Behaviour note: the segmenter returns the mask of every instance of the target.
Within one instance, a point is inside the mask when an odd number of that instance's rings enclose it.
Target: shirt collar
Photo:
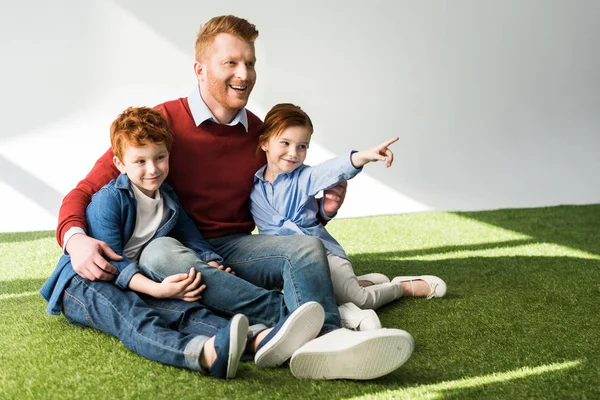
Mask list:
[[[122,189],[131,190],[131,186],[133,186],[130,181],[127,174],[121,174],[116,178],[115,187],[118,189]],[[173,191],[172,187],[168,184],[165,182],[163,182],[160,188],[160,189],[169,191]]]
[[[190,94],[188,97],[188,103],[196,126],[199,126],[203,122],[207,120],[211,120],[216,123],[219,123],[202,98],[200,93],[198,85]],[[248,119],[246,109],[242,108],[230,123],[225,125],[234,126],[241,122],[247,133],[248,131]]]
[[[260,181],[264,181],[264,172],[266,168],[267,165],[265,164],[255,173],[254,178],[254,182]]]

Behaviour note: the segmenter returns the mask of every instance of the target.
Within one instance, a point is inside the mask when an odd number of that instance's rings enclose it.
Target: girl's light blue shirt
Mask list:
[[[348,259],[342,247],[327,231],[317,218],[319,207],[315,197],[320,191],[333,187],[342,181],[351,179],[362,170],[353,166],[351,162],[351,153],[350,153],[314,166],[302,165],[292,172],[279,174],[272,184],[264,178],[265,165],[255,173],[254,184],[250,197],[251,201],[250,208],[255,222],[261,234],[282,236],[299,234],[300,235],[314,236],[320,238],[329,252],[337,256]]]

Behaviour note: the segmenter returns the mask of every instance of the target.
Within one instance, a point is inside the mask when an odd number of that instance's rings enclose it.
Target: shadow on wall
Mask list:
[[[6,158],[0,155],[0,171],[3,171],[0,175],[0,181],[11,187],[16,191],[35,202],[41,208],[49,214],[53,216],[58,215],[59,209],[62,202],[63,196],[60,192],[48,185],[43,181]]]
[[[31,0],[12,3],[6,7],[8,12],[2,12],[0,16],[0,29],[3,33],[0,42],[4,61],[0,78],[2,114],[9,117],[3,119],[0,131],[0,141],[12,137],[18,137],[50,123],[60,120],[75,112],[89,93],[89,87],[93,81],[94,69],[94,49],[89,49],[90,37],[93,32],[91,23],[94,17],[93,9],[84,2],[73,0],[62,0],[60,4]]]
[[[589,183],[600,168],[600,160],[593,152],[600,144],[596,129],[600,122],[600,57],[590,55],[587,49],[600,47],[600,32],[596,22],[600,7],[592,3],[576,6],[554,1],[484,3],[461,1],[449,8],[440,4],[381,2],[376,6],[355,2],[342,9],[333,4],[308,0],[301,6],[261,1],[250,4],[229,1],[205,3],[191,2],[174,6],[157,0],[133,1],[114,0],[117,4],[184,52],[192,54],[194,36],[201,23],[216,15],[235,14],[255,23],[260,32],[260,46],[264,48],[265,59],[258,59],[259,84],[269,88],[262,94],[254,93],[252,97],[266,108],[278,102],[290,101],[305,107],[315,124],[315,141],[336,155],[353,148],[368,148],[396,134],[402,139],[393,147],[397,155],[393,170],[373,166],[366,169],[369,175],[418,202],[438,210],[468,210],[594,203],[600,200],[597,187]]]

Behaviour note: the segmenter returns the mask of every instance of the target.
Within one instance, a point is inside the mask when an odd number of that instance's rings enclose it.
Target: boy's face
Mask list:
[[[276,176],[281,173],[294,171],[297,168],[302,165],[306,158],[310,140],[311,134],[308,128],[304,126],[292,126],[283,130],[279,136],[272,136],[267,143],[261,146],[262,150],[266,153],[267,162],[270,173]]]
[[[169,153],[165,145],[148,144],[140,147],[128,145],[123,156],[123,160],[119,160],[116,156],[112,158],[114,163],[121,173],[127,174],[130,181],[146,195],[153,198],[155,193],[167,177],[169,170]]]
[[[221,33],[216,36],[211,46],[207,49],[202,61],[195,64],[195,69],[199,82],[207,90],[202,92],[204,100],[211,110],[217,105],[226,109],[237,110],[245,107],[256,80],[256,72],[254,66],[256,62],[254,45],[228,33]]]

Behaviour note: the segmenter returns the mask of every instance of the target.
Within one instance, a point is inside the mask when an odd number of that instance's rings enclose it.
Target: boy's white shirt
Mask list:
[[[155,197],[151,198],[144,194],[134,183],[130,184],[137,202],[136,222],[133,235],[125,245],[123,251],[124,256],[130,260],[137,263],[143,246],[152,238],[158,229],[162,220],[164,212],[164,202],[158,189],[155,193]]]

